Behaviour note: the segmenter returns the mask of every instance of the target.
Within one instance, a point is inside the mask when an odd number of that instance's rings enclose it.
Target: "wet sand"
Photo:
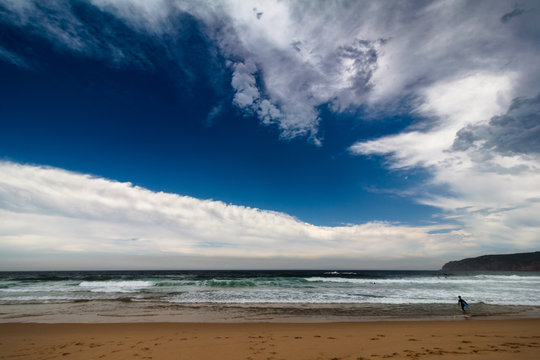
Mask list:
[[[58,324],[8,323],[0,324],[0,359],[208,359],[233,360],[326,359],[331,360],[344,359],[501,359],[540,359],[540,319],[472,320],[458,321],[418,321],[327,323],[140,323]]]
[[[372,304],[368,303],[350,304],[297,304],[293,303],[277,304],[257,303],[243,304],[223,304],[207,303],[185,304],[172,304],[156,302],[123,301],[90,301],[82,302],[27,304],[0,304],[0,323],[20,322],[31,323],[126,323],[136,322],[159,323],[167,322],[212,323],[263,322],[300,323],[355,322],[375,321],[460,320],[475,318],[475,320],[488,319],[499,319],[540,318],[540,306],[531,306],[490,305],[481,303],[473,304],[473,310],[464,315],[456,303],[446,304]]]

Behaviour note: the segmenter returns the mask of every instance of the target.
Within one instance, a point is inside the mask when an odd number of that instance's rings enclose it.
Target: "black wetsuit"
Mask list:
[[[464,300],[460,298],[459,297],[458,303],[461,307],[463,312],[464,310],[465,312],[465,305],[468,305],[465,300]]]

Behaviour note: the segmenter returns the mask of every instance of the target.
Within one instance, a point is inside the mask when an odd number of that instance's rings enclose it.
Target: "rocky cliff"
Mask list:
[[[536,252],[501,255],[486,255],[474,258],[469,258],[461,260],[448,262],[442,267],[442,271],[540,271],[540,251]]]

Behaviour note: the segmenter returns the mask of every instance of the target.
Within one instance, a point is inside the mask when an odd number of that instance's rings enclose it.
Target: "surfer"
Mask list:
[[[469,307],[466,301],[461,298],[461,296],[458,296],[458,303],[461,307],[462,311],[465,312],[465,308],[468,308]]]

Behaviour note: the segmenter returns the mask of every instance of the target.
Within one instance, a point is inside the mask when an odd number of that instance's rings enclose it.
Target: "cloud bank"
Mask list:
[[[8,260],[11,254],[60,254],[74,256],[93,254],[97,257],[105,255],[136,256],[140,257],[193,256],[204,258],[208,267],[212,268],[212,258],[260,259],[260,267],[282,259],[314,260],[321,259],[345,259],[362,268],[362,262],[375,257],[382,261],[425,256],[424,266],[433,267],[432,259],[447,253],[456,243],[471,247],[466,234],[452,227],[435,226],[417,227],[379,222],[351,226],[325,227],[308,224],[285,214],[172,194],[151,191],[133,185],[53,168],[0,162],[0,228],[0,254]]]

